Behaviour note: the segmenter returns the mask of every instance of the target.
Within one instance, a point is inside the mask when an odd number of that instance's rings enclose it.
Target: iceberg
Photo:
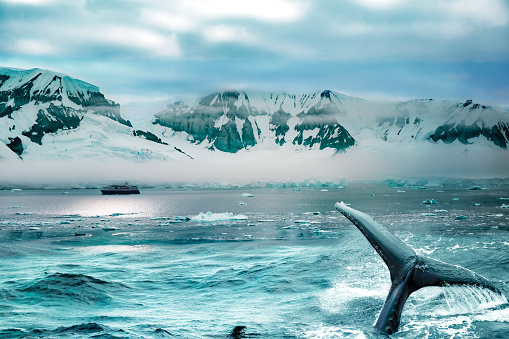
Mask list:
[[[196,216],[191,217],[190,220],[194,221],[205,222],[223,221],[234,220],[247,220],[248,218],[247,216],[239,214],[240,215],[234,215],[232,212],[214,213],[213,213],[209,211],[206,213],[202,213],[202,212]]]
[[[437,204],[437,202],[433,199],[425,199],[427,200],[423,201],[423,204]]]

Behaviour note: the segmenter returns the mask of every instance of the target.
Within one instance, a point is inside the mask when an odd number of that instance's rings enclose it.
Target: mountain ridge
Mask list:
[[[214,93],[197,100],[194,105],[177,102],[156,115],[153,124],[169,128],[176,132],[185,132],[190,136],[189,141],[203,145],[208,148],[233,153],[237,152],[241,149],[248,149],[267,138],[277,145],[282,146],[289,142],[294,145],[320,149],[331,148],[341,152],[354,145],[362,129],[372,129],[380,140],[391,142],[411,139],[426,142],[438,142],[451,143],[457,140],[466,146],[475,138],[482,136],[505,150],[509,141],[509,113],[487,106],[473,103],[470,99],[464,103],[423,99],[391,103],[376,103],[326,90],[318,92],[298,95],[279,93],[256,94],[253,100],[248,93],[231,91]],[[263,124],[266,134],[259,129]]]
[[[196,159],[204,155],[210,156],[215,152],[231,154],[271,149],[290,153],[308,151],[317,152],[329,150],[323,154],[350,152],[353,146],[378,148],[382,145],[392,145],[396,148],[404,144],[435,145],[459,143],[468,147],[473,144],[507,150],[509,142],[509,112],[467,100],[463,103],[445,100],[423,99],[394,102],[374,102],[328,90],[296,94],[272,92],[226,91],[213,93],[189,102],[178,101],[169,105],[142,124],[133,127],[130,121],[122,118],[120,105],[106,98],[96,86],[60,73],[36,68],[28,70],[0,68],[0,158],[40,158],[44,159],[89,157],[130,159],[136,161],[155,160]]]

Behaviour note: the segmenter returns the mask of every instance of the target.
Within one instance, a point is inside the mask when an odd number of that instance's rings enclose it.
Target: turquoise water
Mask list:
[[[38,337],[51,338],[158,338],[364,338],[378,337],[371,331],[390,286],[388,270],[358,230],[334,209],[334,202],[342,200],[371,215],[421,254],[471,269],[494,281],[505,295],[470,287],[425,288],[412,295],[406,304],[396,338],[503,338],[509,336],[509,305],[506,298],[509,278],[509,209],[501,207],[509,202],[509,186],[490,186],[483,190],[469,190],[461,186],[431,187],[424,189],[357,184],[342,188],[206,189],[146,189],[136,196],[102,196],[98,190],[0,191],[0,338]],[[210,211],[218,221],[194,221],[192,217]],[[433,198],[438,204],[426,205],[421,202]],[[243,197],[241,193],[250,193],[254,197]]]

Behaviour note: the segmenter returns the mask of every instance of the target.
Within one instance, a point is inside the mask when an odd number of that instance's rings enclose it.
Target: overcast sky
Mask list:
[[[198,94],[227,89],[280,90],[293,93],[329,89],[369,99],[445,98],[459,100],[470,99],[485,104],[509,107],[509,1],[495,0],[222,0],[0,0],[0,65],[21,68],[45,68],[61,72],[99,86],[106,97],[124,104]]]

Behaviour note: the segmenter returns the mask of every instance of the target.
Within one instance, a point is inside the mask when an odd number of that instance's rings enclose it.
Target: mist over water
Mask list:
[[[319,181],[338,183],[342,181],[381,180],[388,178],[417,178],[436,177],[473,179],[506,178],[509,167],[509,158],[506,150],[491,148],[482,150],[468,149],[461,145],[450,145],[446,148],[429,146],[423,149],[421,144],[411,144],[395,148],[391,145],[375,150],[355,146],[343,153],[334,154],[333,150],[292,152],[290,153],[279,150],[242,151],[235,154],[212,152],[192,160],[184,161],[151,161],[137,162],[120,159],[69,159],[64,161],[52,160],[8,161],[0,162],[1,177],[0,186],[24,185],[39,187],[71,187],[75,186],[96,187],[113,182],[123,182],[127,181],[141,185],[156,186],[201,185],[211,186],[239,186],[263,183],[292,182],[298,183]]]
[[[422,255],[469,268],[493,281],[505,294],[499,295],[476,288],[426,288],[411,296],[406,305],[396,338],[440,338],[447,337],[482,338],[509,333],[507,292],[509,243],[506,236],[509,226],[509,210],[501,207],[509,196],[507,184],[492,184],[475,191],[460,185],[418,187],[363,184],[351,184],[346,187],[303,188],[197,189],[142,189],[140,195],[104,196],[97,190],[6,190],[0,191],[0,320],[0,337],[86,338],[91,337],[153,338],[158,337],[189,338],[224,338],[235,332],[241,338],[343,338],[374,337],[372,327],[384,302],[389,286],[388,270],[361,233],[334,209],[334,203],[341,200],[370,215]],[[214,218],[197,222],[193,217],[209,211]],[[438,204],[424,205],[423,200],[434,198]]]

